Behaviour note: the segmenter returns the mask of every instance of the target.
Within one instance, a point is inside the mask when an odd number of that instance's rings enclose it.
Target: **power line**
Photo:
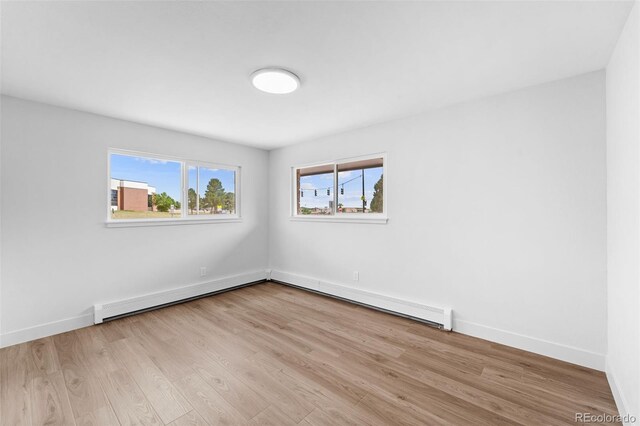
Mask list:
[[[326,191],[330,191],[332,188],[333,190],[333,186],[334,185],[322,188],[312,188],[304,189],[302,187],[299,191],[302,193],[305,191],[314,191],[315,196],[317,196],[317,191],[321,191],[325,190]],[[362,177],[362,174],[361,174],[347,181],[340,183],[338,183],[338,186],[340,186],[344,189],[344,185]],[[331,194],[326,194],[329,195]]]

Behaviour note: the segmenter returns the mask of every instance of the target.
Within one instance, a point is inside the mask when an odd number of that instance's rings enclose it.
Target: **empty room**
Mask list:
[[[616,1],[4,1],[0,1],[0,425],[278,425],[513,425],[640,424],[640,0]]]

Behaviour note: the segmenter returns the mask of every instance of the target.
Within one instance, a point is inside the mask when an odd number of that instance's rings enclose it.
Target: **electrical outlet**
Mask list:
[[[204,266],[200,268],[200,276],[203,277],[207,275],[207,267]]]
[[[359,281],[359,273],[358,271],[354,271],[353,274],[353,281]]]

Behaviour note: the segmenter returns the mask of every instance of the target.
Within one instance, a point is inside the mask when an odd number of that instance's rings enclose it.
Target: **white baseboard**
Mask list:
[[[97,324],[102,322],[106,318],[146,309],[195,297],[267,279],[267,270],[260,270],[253,272],[230,276],[204,282],[126,299],[104,303],[94,305],[94,322]]]
[[[93,314],[86,314],[79,316],[65,319],[29,327],[3,334],[0,347],[5,347],[65,332],[92,325],[93,323]]]
[[[266,279],[267,273],[264,269],[254,272],[231,276],[145,295],[124,300],[100,304],[102,307],[100,311],[92,313],[38,325],[6,333],[0,336],[0,347],[5,347],[89,326],[99,322],[108,317],[190,298]]]
[[[452,323],[452,313],[451,308],[427,305],[400,299],[380,294],[317,279],[287,272],[272,270],[270,276],[272,280],[279,281],[301,287],[335,296],[382,309],[425,320],[442,325],[445,330],[450,330]]]
[[[546,340],[517,333],[458,319],[454,319],[454,325],[453,329],[457,332],[491,341],[553,358],[594,369],[604,372],[605,362],[605,355],[566,345]]]
[[[605,366],[605,355],[537,338],[458,319],[453,319],[453,324],[449,328],[457,332],[554,358],[579,365],[603,371]],[[271,279],[358,302],[385,309],[440,323],[438,317],[442,318],[444,308],[436,308],[418,304],[409,301],[391,298],[386,296],[343,285],[326,282],[319,279],[281,271],[271,270]]]
[[[619,386],[619,382],[617,379],[617,375],[614,371],[612,366],[607,360],[605,368],[605,372],[620,416],[622,417],[623,423],[626,426],[638,425],[637,418],[640,413],[629,413],[628,409],[629,406],[624,395]],[[624,420],[629,420],[631,415],[636,415],[636,422],[632,423]]]

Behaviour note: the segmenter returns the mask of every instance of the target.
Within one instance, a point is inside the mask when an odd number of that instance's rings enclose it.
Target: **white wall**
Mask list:
[[[274,270],[303,275],[411,301],[454,308],[454,329],[593,367],[603,369],[606,346],[606,312],[605,73],[596,72],[481,100],[270,152],[271,211],[270,216],[270,265]],[[388,225],[290,222],[290,166],[367,154],[388,151]],[[352,282],[352,271],[360,271],[360,282]]]
[[[24,334],[26,329],[50,323],[47,330],[74,327],[91,323],[91,308],[93,304],[126,298],[212,279],[267,268],[267,152],[260,150],[51,106],[2,96],[1,210],[2,254],[2,326],[3,342],[8,345]],[[242,223],[229,223],[129,228],[106,228],[107,147],[121,148],[242,166]],[[200,278],[200,266],[207,266],[210,272],[206,278]]]
[[[604,73],[597,72],[363,129],[267,153],[250,148],[7,97],[2,97],[1,207],[2,259],[1,332],[8,344],[27,329],[53,323],[69,328],[91,323],[91,305],[200,282],[199,266],[208,266],[211,279],[265,268],[269,262],[274,270],[303,275],[406,300],[453,307],[455,314],[454,329],[597,368],[603,368],[606,349],[606,264]],[[104,228],[105,207],[106,151],[109,146],[243,166],[242,223],[136,228]],[[353,156],[388,151],[389,224],[383,225],[289,222],[291,165]],[[50,185],[54,182],[81,182],[80,186]],[[350,281],[354,270],[360,271],[360,282]]]
[[[640,353],[639,349],[640,323],[640,145],[640,5],[636,2],[607,67],[606,87],[607,91],[607,133],[608,277],[608,340],[607,373],[620,412],[640,417]]]
[[[3,347],[2,338],[2,278],[2,222],[1,218],[2,194],[2,118],[2,103],[0,99],[0,348]],[[1,6],[0,4],[0,14],[1,12]],[[1,70],[0,72],[0,78],[1,76]]]

